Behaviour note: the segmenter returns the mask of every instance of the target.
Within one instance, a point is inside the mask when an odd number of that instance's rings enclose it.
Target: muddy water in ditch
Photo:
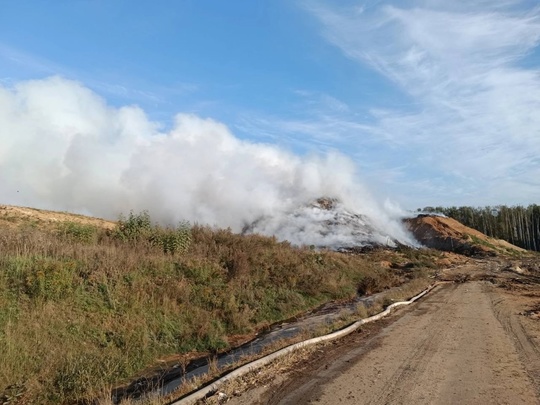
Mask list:
[[[301,333],[308,333],[333,322],[345,314],[354,312],[360,303],[369,308],[376,299],[380,297],[382,293],[364,297],[358,297],[354,300],[346,303],[329,303],[307,314],[273,326],[253,340],[229,351],[218,355],[216,359],[212,360],[213,366],[222,369],[248,356],[256,355],[272,344],[279,340],[292,338]],[[191,361],[186,367],[181,367],[180,364],[173,365],[167,370],[161,371],[156,375],[139,379],[133,382],[129,386],[118,389],[113,392],[113,402],[118,403],[123,399],[128,397],[135,398],[142,398],[147,396],[164,395],[169,394],[191,379],[201,376],[208,373],[210,366],[208,358],[201,358]]]

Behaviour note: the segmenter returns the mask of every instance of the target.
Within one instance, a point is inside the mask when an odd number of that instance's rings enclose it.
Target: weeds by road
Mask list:
[[[126,217],[112,230],[75,222],[62,222],[53,227],[10,218],[10,226],[0,228],[0,399],[9,403],[72,403],[100,396],[122,381],[126,381],[167,356],[193,352],[214,353],[225,348],[269,324],[293,316],[330,300],[349,299],[368,284],[370,292],[381,291],[423,274],[425,265],[437,257],[438,253],[409,251],[351,255],[293,247],[288,243],[257,235],[241,236],[228,231],[183,224],[173,228],[157,227],[145,213]],[[380,265],[383,259],[391,265]]]

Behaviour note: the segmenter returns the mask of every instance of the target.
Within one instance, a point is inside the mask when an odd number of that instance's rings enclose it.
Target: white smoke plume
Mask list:
[[[82,84],[58,77],[22,82],[10,87],[0,87],[0,203],[30,206],[75,212],[116,219],[120,213],[148,210],[153,218],[163,223],[173,223],[182,220],[230,228],[236,232],[262,218],[264,225],[252,230],[301,243],[323,245],[354,244],[355,234],[339,235],[340,230],[315,235],[305,231],[320,214],[306,208],[301,215],[297,210],[322,196],[338,199],[343,207],[366,216],[380,239],[388,237],[407,243],[412,241],[403,229],[395,212],[390,214],[380,207],[357,181],[353,163],[342,155],[331,153],[324,156],[300,157],[275,146],[245,141],[236,138],[223,123],[189,114],[177,114],[172,130],[162,131],[158,123],[150,121],[142,110],[136,106],[110,107],[102,98]],[[292,215],[296,222],[293,228],[280,226]]]

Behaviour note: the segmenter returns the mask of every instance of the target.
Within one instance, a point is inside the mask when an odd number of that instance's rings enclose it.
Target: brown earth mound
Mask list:
[[[49,228],[65,222],[72,222],[87,225],[91,225],[99,228],[110,229],[115,227],[115,222],[102,219],[64,212],[59,212],[37,209],[33,208],[4,205],[0,205],[0,225],[11,227],[19,226],[23,224],[34,225],[44,228]]]
[[[418,217],[405,219],[404,222],[417,240],[427,247],[445,251],[453,252],[470,256],[493,256],[499,254],[514,254],[526,251],[505,241],[492,238],[474,229],[470,228],[451,218],[432,215],[419,215]]]

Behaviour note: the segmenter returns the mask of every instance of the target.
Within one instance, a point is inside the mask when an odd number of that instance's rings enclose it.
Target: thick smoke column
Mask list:
[[[283,222],[286,215],[296,215],[294,210],[324,196],[340,199],[343,206],[367,216],[373,225],[392,238],[407,241],[408,237],[399,223],[373,201],[365,189],[356,182],[354,165],[346,158],[335,153],[324,156],[300,157],[273,146],[239,140],[221,123],[192,115],[178,114],[171,130],[162,133],[158,124],[149,120],[141,109],[135,106],[116,108],[106,105],[103,99],[81,84],[57,77],[42,80],[22,82],[12,88],[0,87],[0,189],[3,203],[72,211],[115,219],[121,213],[148,209],[153,218],[167,224],[183,220],[231,228],[236,232],[262,218],[266,218],[264,228],[254,230],[276,234],[281,238],[290,238],[290,228],[283,236],[273,221]],[[311,240],[296,240],[307,243]]]

